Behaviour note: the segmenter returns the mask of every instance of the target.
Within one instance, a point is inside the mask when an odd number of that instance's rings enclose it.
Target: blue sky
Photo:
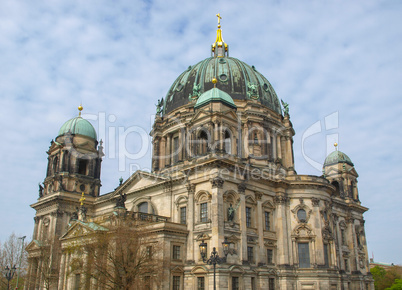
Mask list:
[[[210,56],[210,46],[216,35],[216,13],[221,12],[223,36],[230,47],[230,55],[254,66],[270,80],[279,97],[290,104],[290,115],[296,132],[294,147],[297,173],[321,175],[316,163],[322,163],[337,139],[341,150],[350,156],[359,174],[359,191],[362,204],[370,209],[365,215],[369,252],[374,254],[375,260],[402,264],[402,252],[399,245],[402,238],[399,185],[402,181],[400,165],[402,160],[401,151],[402,103],[401,99],[402,63],[402,1],[247,1],[174,1],[60,1],[35,1],[3,0],[0,4],[0,94],[1,148],[0,201],[1,241],[13,233],[32,236],[34,210],[29,207],[38,198],[38,183],[44,180],[47,163],[47,149],[65,121],[77,115],[77,106],[82,102],[85,116],[91,120],[105,144],[106,156],[102,164],[102,193],[107,193],[117,186],[119,177],[128,178],[131,170],[150,168],[150,146],[141,146],[140,139],[147,145],[157,99],[163,98],[176,77],[190,65]],[[121,150],[123,146],[130,153],[142,156],[124,160]],[[118,138],[117,132],[126,132],[133,128],[137,129],[124,140]],[[322,129],[319,133],[311,134],[313,127]]]

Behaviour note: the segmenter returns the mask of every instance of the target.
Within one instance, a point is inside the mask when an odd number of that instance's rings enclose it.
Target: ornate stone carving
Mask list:
[[[194,194],[195,192],[195,185],[193,184],[188,183],[186,186],[187,190],[189,194]]]
[[[238,193],[240,194],[244,194],[246,189],[246,184],[244,183],[240,183],[238,186]]]
[[[257,200],[261,200],[262,199],[262,195],[264,195],[260,192],[255,192],[255,196]]]
[[[222,188],[224,183],[224,181],[221,177],[217,176],[219,177],[216,177],[211,180],[210,181],[212,185],[213,188]]]
[[[114,207],[118,208],[117,207],[121,208],[125,208],[126,195],[124,192],[123,195],[120,191],[119,197],[117,197],[116,202],[116,206]]]
[[[311,198],[312,204],[315,208],[316,207],[319,206],[320,200],[317,198],[313,197]]]
[[[39,217],[35,216],[34,219],[35,224],[38,224],[40,219]]]
[[[274,201],[277,204],[286,204],[288,202],[289,198],[285,196],[281,195],[277,195],[279,196],[275,196]]]

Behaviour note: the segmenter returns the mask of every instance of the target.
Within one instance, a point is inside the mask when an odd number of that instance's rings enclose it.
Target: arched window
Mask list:
[[[147,202],[143,202],[138,205],[138,212],[142,213],[146,213],[149,214],[147,213],[155,214],[155,212],[152,206],[153,205],[151,205]]]
[[[340,187],[338,182],[337,181],[333,181],[331,184],[336,188],[335,193],[336,196],[340,196]]]
[[[231,136],[228,130],[225,131],[224,140],[224,151],[228,154],[232,154],[232,143]]]
[[[58,171],[58,158],[56,155],[53,160],[53,173],[57,173]]]
[[[198,144],[198,155],[203,155],[207,154],[208,148],[208,136],[207,132],[203,131],[201,131],[200,135],[199,133]]]

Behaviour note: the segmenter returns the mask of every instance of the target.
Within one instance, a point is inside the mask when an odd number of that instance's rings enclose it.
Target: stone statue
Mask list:
[[[87,208],[83,205],[81,205],[79,209],[77,207],[78,213],[78,219],[81,221],[86,221]]]
[[[123,182],[123,178],[121,176],[119,179],[119,186],[121,186]]]
[[[234,217],[235,210],[234,209],[232,206],[232,205],[231,203],[228,209],[228,221],[233,221]]]
[[[284,111],[284,115],[287,116],[289,116],[289,104],[285,102],[281,99],[281,102],[283,106]]]
[[[160,116],[162,112],[163,102],[163,97],[160,101],[159,99],[158,102],[156,106],[156,112],[158,116]]]
[[[234,216],[236,211],[240,204],[240,200],[239,202],[234,209],[231,203],[227,211],[228,216],[226,217],[228,217],[228,221],[232,222],[234,220]]]
[[[44,188],[41,184],[40,182],[39,185],[39,198],[43,197],[43,192]]]
[[[126,194],[124,194],[120,193],[120,195],[116,200],[116,206],[114,207],[118,207],[125,208]]]
[[[77,220],[78,220],[78,208],[77,206],[75,213],[74,211],[71,215],[70,221]]]

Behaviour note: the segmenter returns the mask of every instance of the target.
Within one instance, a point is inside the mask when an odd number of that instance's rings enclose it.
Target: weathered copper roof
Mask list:
[[[96,140],[97,138],[96,132],[94,128],[90,122],[84,119],[80,116],[73,118],[64,123],[62,127],[60,129],[58,135],[59,136],[63,135],[67,133],[76,134],[87,136]]]
[[[340,151],[336,150],[328,155],[325,160],[324,165],[325,166],[327,166],[340,163],[344,163],[354,166],[354,165],[349,157],[344,153]]]
[[[198,99],[194,107],[195,109],[200,107],[211,102],[216,101],[222,102],[229,106],[236,109],[236,105],[234,103],[232,98],[226,93],[216,88],[212,89],[203,93]]]
[[[268,107],[279,114],[281,114],[281,107],[277,96],[270,82],[260,73],[255,68],[235,58],[229,57],[210,57],[190,67],[177,78],[169,90],[164,100],[164,105],[163,114],[167,114],[174,110],[195,100],[203,93],[213,88],[212,80],[215,76],[218,80],[216,87],[230,95],[232,99],[237,100],[253,99],[257,100],[262,104]]]

